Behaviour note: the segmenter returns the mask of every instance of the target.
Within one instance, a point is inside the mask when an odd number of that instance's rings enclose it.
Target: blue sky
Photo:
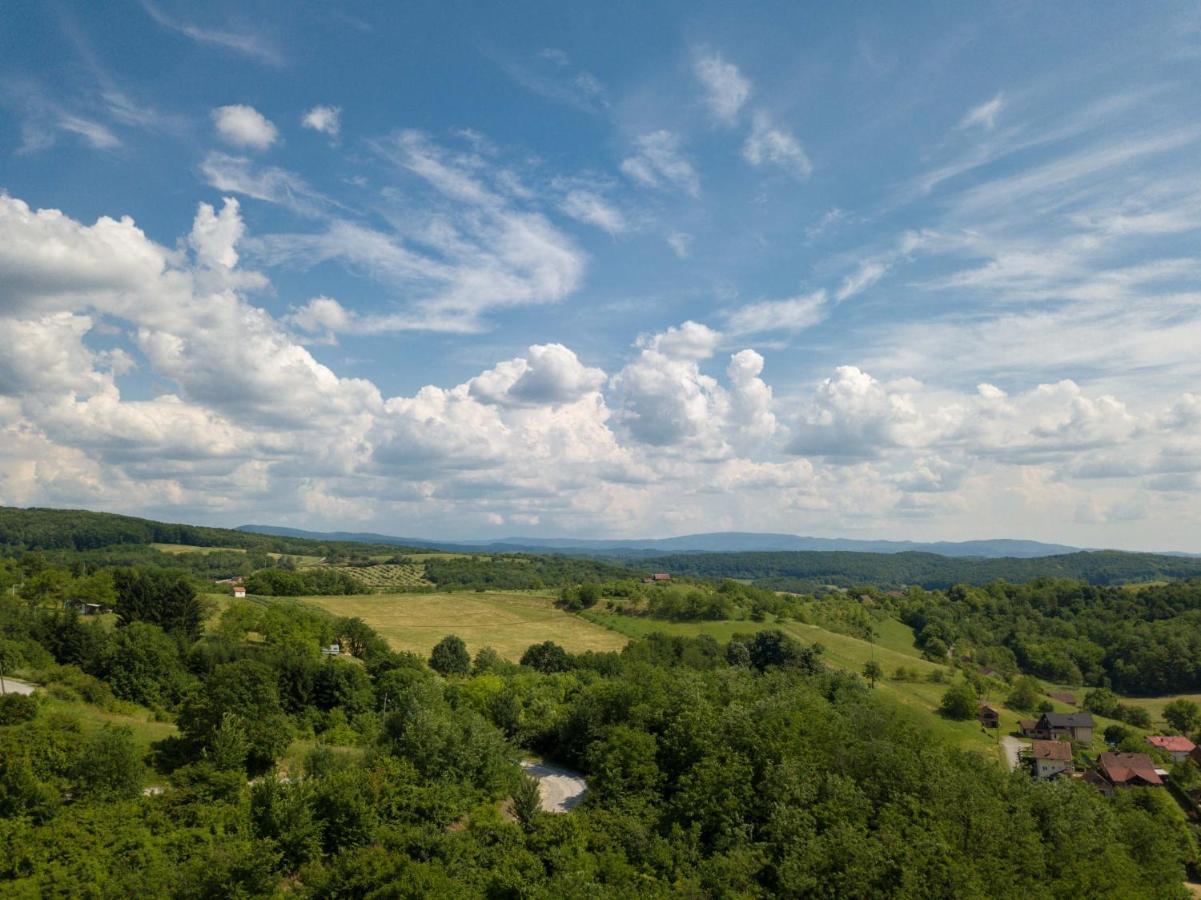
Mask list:
[[[0,335],[11,350],[0,365],[0,503],[93,507],[223,525],[254,521],[453,537],[541,534],[628,536],[733,529],[899,538],[1031,537],[1093,545],[1198,550],[1201,432],[1197,75],[1201,66],[1201,14],[1186,4],[895,5],[881,9],[811,4],[384,4],[110,2],[106,4],[16,2],[0,11]]]

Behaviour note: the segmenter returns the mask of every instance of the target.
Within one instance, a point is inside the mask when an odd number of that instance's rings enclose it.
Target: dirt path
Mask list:
[[[521,765],[524,771],[539,782],[540,795],[542,807],[546,812],[564,813],[575,807],[583,798],[588,790],[585,779],[577,773],[561,768],[531,761],[523,761]]]
[[[30,684],[15,680],[6,676],[3,678],[4,692],[10,694],[20,694],[27,695],[31,694],[35,691],[36,687]]]
[[[1001,743],[1006,755],[1007,760],[1010,770],[1016,770],[1019,764],[1019,752],[1030,747],[1028,743],[1010,735],[1001,736]]]

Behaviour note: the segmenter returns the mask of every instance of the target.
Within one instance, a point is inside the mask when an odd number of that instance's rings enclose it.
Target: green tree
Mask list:
[[[550,640],[529,646],[521,658],[520,664],[547,674],[567,671],[571,666],[570,658],[565,649]]]
[[[445,636],[433,649],[429,661],[429,666],[443,676],[468,674],[470,667],[470,656],[463,640],[455,634]]]
[[[1197,703],[1186,698],[1178,698],[1165,705],[1162,712],[1162,717],[1174,730],[1183,735],[1190,735],[1197,731],[1201,724],[1201,707]]]
[[[977,715],[979,699],[974,689],[967,681],[960,681],[949,687],[942,697],[939,708],[940,714],[947,718],[958,720],[968,720],[973,718]]]
[[[105,726],[93,734],[84,744],[72,772],[72,787],[76,796],[104,800],[131,799],[141,794],[145,771],[131,731],[128,727]]]
[[[881,665],[874,660],[869,660],[864,666],[862,671],[863,677],[868,680],[872,688],[875,687],[877,680],[884,677],[884,671]]]
[[[1033,711],[1041,701],[1041,685],[1037,679],[1030,676],[1021,676],[1016,679],[1010,692],[1006,699],[1006,705],[1013,709],[1028,712]]]
[[[531,831],[542,815],[543,811],[541,805],[540,789],[537,780],[523,773],[512,795],[513,811],[518,821],[526,831]]]
[[[203,628],[204,609],[190,581],[184,575],[156,569],[124,569],[114,571],[113,580],[117,599],[115,605],[119,626],[126,626],[138,620],[159,626],[166,632],[191,642],[199,638]]]

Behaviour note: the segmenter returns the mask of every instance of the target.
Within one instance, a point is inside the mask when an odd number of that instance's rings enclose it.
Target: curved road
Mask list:
[[[538,781],[542,808],[547,812],[562,813],[568,812],[582,800],[588,790],[585,779],[577,773],[558,767],[526,760],[521,762],[522,769],[529,775]]]
[[[36,688],[35,686],[27,683],[4,676],[3,681],[4,694],[21,694],[25,695],[32,694]]]

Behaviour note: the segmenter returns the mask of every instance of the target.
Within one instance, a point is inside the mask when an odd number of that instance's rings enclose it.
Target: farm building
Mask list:
[[[1040,779],[1049,779],[1064,773],[1071,773],[1073,769],[1073,762],[1070,742],[1062,741],[1039,740],[1032,740],[1030,755],[1033,762],[1035,776]]]
[[[103,610],[100,604],[74,599],[65,602],[65,608],[75,610],[85,616],[97,615]]]
[[[647,576],[643,579],[644,583],[658,583],[669,582],[671,578],[670,574],[664,573],[655,573]]]
[[[1169,754],[1175,764],[1188,758],[1195,748],[1194,742],[1183,736],[1165,736],[1155,735],[1146,737],[1147,742],[1152,746],[1162,750]]]
[[[1090,713],[1066,713],[1048,712],[1041,716],[1036,727],[1036,736],[1047,741],[1066,737],[1075,742],[1086,743],[1091,742],[1095,723]]]
[[[1096,771],[1089,773],[1085,778],[1111,797],[1117,788],[1162,786],[1163,780],[1148,756],[1141,753],[1126,753],[1104,752],[1098,758]]]
[[[233,596],[236,598],[246,598],[246,588],[242,585],[235,585],[233,588]]]
[[[980,703],[978,709],[978,717],[981,724],[984,728],[999,728],[1000,722],[1000,712],[986,703]]]
[[[1038,733],[1038,720],[1023,719],[1018,721],[1018,732],[1021,736],[1031,738],[1036,737]]]

